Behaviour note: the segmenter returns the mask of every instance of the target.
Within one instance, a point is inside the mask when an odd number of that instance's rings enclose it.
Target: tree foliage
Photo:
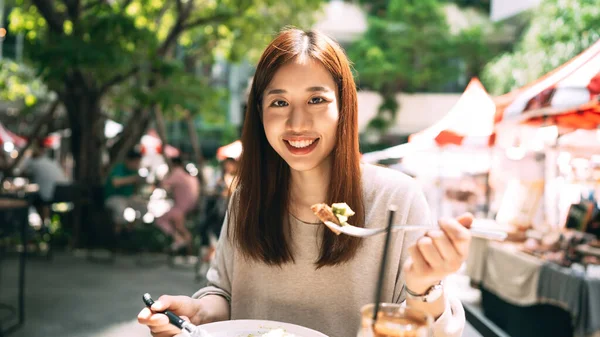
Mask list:
[[[208,78],[189,73],[199,64],[210,65],[216,56],[232,60],[255,56],[276,31],[286,24],[307,25],[311,20],[309,13],[318,8],[320,0],[295,0],[284,3],[273,0],[231,0],[227,1],[171,0],[127,0],[117,1],[77,0],[59,1],[37,0],[16,0],[9,18],[11,32],[24,32],[27,40],[26,53],[46,85],[58,92],[65,91],[68,84],[67,77],[79,77],[84,85],[100,94],[116,94],[116,99],[110,97],[104,101],[117,110],[132,110],[132,105],[114,107],[116,103],[148,106],[159,103],[166,113],[184,106],[193,108],[218,106],[217,101],[223,97],[223,93],[214,91]],[[192,70],[183,61],[192,59]],[[155,82],[151,89],[146,84]]]
[[[465,53],[461,54],[459,48],[472,51],[479,51],[484,43],[481,30],[474,28],[465,33],[453,34],[447,22],[442,1],[438,0],[413,1],[409,0],[392,0],[388,1],[363,1],[369,11],[369,26],[365,35],[349,49],[349,54],[355,65],[361,87],[378,91],[384,97],[378,116],[370,122],[369,127],[382,133],[394,122],[398,104],[395,97],[398,92],[429,92],[439,90],[457,77],[460,71],[461,59],[472,57]]]
[[[0,62],[0,100],[11,102],[30,108],[43,101],[49,98],[50,94],[46,86],[41,79],[37,77],[34,70],[26,66],[7,59],[2,59]]]
[[[436,0],[415,1],[405,0],[390,0],[383,16],[369,16],[369,27],[363,38],[358,41],[350,48],[349,53],[355,64],[361,83],[367,83],[376,90],[387,88],[405,91],[412,91],[431,90],[435,84],[444,82],[454,70],[450,63],[452,55],[450,46],[451,37],[440,2]]]
[[[545,0],[531,12],[532,17],[529,26],[512,52],[502,54],[486,66],[482,80],[490,92],[494,94],[502,94],[526,85],[566,62],[590,46],[600,38],[600,7],[596,0]]]
[[[111,0],[67,0],[61,1],[39,0],[14,0],[9,19],[9,32],[24,33],[26,38],[25,56],[43,83],[51,90],[57,93],[69,113],[69,119],[73,129],[97,124],[96,120],[101,114],[126,124],[121,137],[139,138],[141,128],[137,127],[136,136],[130,137],[133,128],[126,125],[147,125],[152,116],[148,109],[159,108],[167,117],[177,118],[189,112],[204,114],[207,120],[221,120],[225,112],[222,102],[227,92],[213,85],[210,70],[216,59],[236,61],[245,58],[252,59],[281,27],[288,24],[307,27],[312,21],[312,14],[318,10],[321,0],[295,0],[284,2],[273,0]],[[96,137],[94,143],[103,144],[102,135],[84,132],[84,137]],[[131,145],[131,139],[115,143],[118,147]],[[123,152],[116,149],[109,154],[113,157]],[[90,114],[97,104],[101,113]]]
[[[75,162],[74,178],[85,188],[101,186],[107,167],[103,161],[103,154],[108,153],[111,164],[123,157],[127,150],[137,143],[154,118],[162,120],[160,112],[173,117],[183,113],[223,113],[220,102],[225,92],[214,87],[210,70],[216,58],[234,60],[254,57],[283,25],[307,26],[312,20],[312,15],[318,10],[321,0],[41,0],[13,0],[9,21],[9,33],[23,32],[26,41],[24,56],[44,84],[55,93],[65,109],[71,131],[71,149]],[[117,116],[124,125],[122,132],[108,150],[104,132],[104,119]],[[74,212],[75,223],[84,218],[100,219],[101,210],[91,204],[87,206],[77,200]]]

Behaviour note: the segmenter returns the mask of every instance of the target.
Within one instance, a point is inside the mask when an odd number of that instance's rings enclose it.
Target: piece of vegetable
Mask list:
[[[348,225],[347,221],[349,217],[353,216],[355,213],[346,203],[334,203],[331,208],[334,214],[338,219],[341,225]]]

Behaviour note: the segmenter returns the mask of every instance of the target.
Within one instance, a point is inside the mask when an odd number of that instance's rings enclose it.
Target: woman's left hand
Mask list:
[[[406,286],[413,292],[421,294],[426,292],[430,287],[438,283],[447,276],[457,271],[467,258],[471,237],[469,229],[474,217],[470,214],[466,214],[454,219],[439,219],[440,229],[431,230],[417,241],[417,243],[408,248],[410,256],[403,267]]]

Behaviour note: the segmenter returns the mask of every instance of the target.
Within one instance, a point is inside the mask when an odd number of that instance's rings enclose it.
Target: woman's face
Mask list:
[[[337,127],[339,119],[337,88],[332,76],[319,62],[307,58],[303,60],[291,62],[281,67],[276,73],[264,92],[262,101],[263,123],[266,136],[271,146],[288,164],[293,170],[306,171],[316,168],[327,161],[336,143]]]

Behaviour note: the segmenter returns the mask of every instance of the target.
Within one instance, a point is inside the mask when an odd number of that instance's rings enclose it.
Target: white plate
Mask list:
[[[329,337],[314,330],[300,326],[287,323],[263,320],[232,320],[226,321],[205,324],[200,326],[214,337],[248,337],[250,334],[253,337],[259,337],[263,334],[275,329],[283,329],[288,333],[292,334],[296,337]]]

